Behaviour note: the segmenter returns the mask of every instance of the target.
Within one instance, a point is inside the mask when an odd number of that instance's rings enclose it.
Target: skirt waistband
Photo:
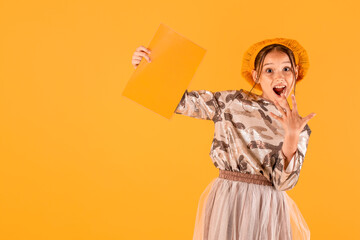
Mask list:
[[[252,183],[260,185],[273,186],[273,183],[268,180],[265,176],[238,172],[233,171],[223,170],[219,169],[219,177],[222,178],[230,180],[239,181],[248,183]]]

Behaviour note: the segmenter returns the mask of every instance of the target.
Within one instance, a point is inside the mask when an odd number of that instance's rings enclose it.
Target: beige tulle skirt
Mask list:
[[[225,179],[218,177],[211,181],[201,195],[198,205],[193,240],[298,240],[296,239],[306,240],[310,239],[310,231],[302,215],[295,202],[289,197],[285,191],[278,191],[272,186],[267,186]]]

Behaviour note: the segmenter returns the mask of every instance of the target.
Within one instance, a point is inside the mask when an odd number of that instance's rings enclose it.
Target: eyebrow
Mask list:
[[[273,64],[274,63],[267,63],[262,66]],[[288,61],[284,62],[282,63],[291,63]]]

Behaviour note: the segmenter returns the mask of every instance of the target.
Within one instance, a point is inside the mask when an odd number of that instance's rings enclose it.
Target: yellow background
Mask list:
[[[296,97],[300,115],[305,116],[313,112],[318,114],[308,122],[312,131],[306,156],[298,184],[288,193],[298,205],[311,230],[312,239],[359,239],[359,146],[359,50],[360,36],[358,32],[359,15],[356,1],[305,1],[67,1],[0,1],[0,164],[0,239],[8,240],[19,239],[88,239],[191,239],[199,197],[207,185],[218,173],[209,156],[214,127],[213,122],[174,114],[172,120],[167,120],[142,106],[120,95],[134,69],[131,63],[132,54],[139,45],[147,46],[161,21],[208,50],[188,90],[206,89],[211,90],[243,89],[250,90],[251,86],[242,79],[240,72],[242,55],[251,44],[267,38],[284,37],[296,39],[307,49],[310,59],[309,74],[296,87]]]

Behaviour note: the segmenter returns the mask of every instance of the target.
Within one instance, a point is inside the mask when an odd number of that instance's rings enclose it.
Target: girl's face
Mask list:
[[[296,76],[294,77],[291,69],[291,65],[290,60],[286,53],[278,51],[270,51],[266,56],[264,60],[263,65],[262,72],[260,76],[259,83],[261,86],[263,92],[261,96],[262,97],[274,103],[274,100],[281,101],[281,96],[276,93],[284,92],[287,99],[290,94],[298,76],[298,66],[297,64],[295,70]],[[254,81],[256,81],[257,73],[255,70],[252,70],[252,74]],[[275,88],[275,86],[284,86],[284,88]],[[279,89],[276,91],[274,90]]]

